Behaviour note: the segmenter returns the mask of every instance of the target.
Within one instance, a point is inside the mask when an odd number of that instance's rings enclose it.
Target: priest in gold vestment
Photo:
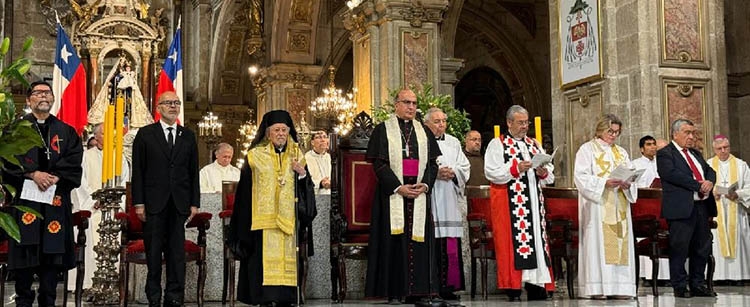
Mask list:
[[[307,254],[312,257],[312,220],[316,214],[313,185],[307,170],[305,160],[297,142],[297,134],[288,111],[276,110],[265,114],[245,160],[236,192],[234,209],[230,224],[230,233],[227,240],[236,256],[240,258],[240,268],[237,292],[238,300],[247,304],[256,305],[290,306],[302,300],[297,285],[301,285],[302,267],[295,251],[298,243],[303,240],[307,240]]]

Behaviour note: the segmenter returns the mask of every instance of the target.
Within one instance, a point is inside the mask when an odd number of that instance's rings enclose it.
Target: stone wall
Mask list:
[[[52,78],[52,73],[54,64],[54,60],[56,37],[48,32],[45,16],[41,12],[41,7],[38,1],[19,1],[17,0],[13,2],[13,25],[8,27],[6,35],[12,39],[12,44],[10,54],[12,53],[11,59],[15,59],[20,51],[26,38],[30,36],[34,37],[33,47],[25,56],[33,61],[33,65],[27,78],[31,81],[44,78]]]
[[[670,118],[696,116],[706,125],[705,134],[711,136],[716,132],[728,130],[727,113],[726,61],[724,47],[723,0],[709,0],[701,2],[704,6],[698,11],[698,6],[679,5],[681,16],[673,15],[668,10],[666,22],[662,20],[660,1],[613,0],[600,0],[600,19],[602,74],[602,80],[563,90],[559,87],[560,81],[558,72],[560,63],[557,56],[551,57],[552,77],[551,95],[555,146],[564,146],[565,153],[558,165],[558,184],[571,185],[572,164],[575,153],[580,145],[593,137],[593,123],[601,113],[614,113],[624,122],[623,132],[617,143],[625,148],[633,158],[639,157],[638,139],[647,133],[658,138],[668,138],[667,127]],[[556,55],[560,54],[558,35],[558,1],[551,1],[550,6],[550,54]],[[704,148],[704,155],[712,155],[710,148]],[[683,53],[688,55],[682,61],[676,57]],[[690,33],[691,27],[704,30]],[[662,44],[664,39],[670,40],[670,45]],[[673,1],[665,1],[666,5],[677,4]]]
[[[745,1],[730,1],[725,1],[725,23],[728,90],[728,111],[729,137],[731,141],[733,154],[744,159],[750,159],[750,121],[744,120],[750,107],[750,42],[747,38],[750,23],[746,17],[750,12],[750,5]]]

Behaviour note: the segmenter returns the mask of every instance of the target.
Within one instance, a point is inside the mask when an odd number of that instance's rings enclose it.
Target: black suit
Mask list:
[[[144,225],[144,240],[146,251],[148,274],[146,285],[146,293],[150,304],[159,304],[161,297],[161,264],[163,252],[167,268],[167,283],[164,297],[166,302],[182,304],[184,295],[185,267],[185,256],[184,249],[185,231],[184,224],[190,213],[190,206],[200,207],[200,201],[197,139],[193,132],[178,125],[174,133],[174,145],[171,150],[160,122],[139,129],[133,144],[132,202],[134,205],[145,204],[146,218]]]
[[[661,180],[663,192],[662,203],[662,216],[668,221],[670,236],[670,277],[672,285],[675,289],[685,289],[689,283],[691,290],[705,285],[705,273],[706,264],[711,252],[712,244],[711,234],[708,222],[710,217],[716,217],[716,206],[713,196],[709,191],[707,199],[698,201],[694,200],[695,193],[700,191],[701,184],[696,180],[684,154],[672,143],[657,152],[657,168]],[[716,173],[706,162],[698,150],[688,149],[697,161],[696,167],[702,169],[704,179],[716,183]],[[689,281],[685,268],[685,262],[689,255],[690,261],[690,274]]]

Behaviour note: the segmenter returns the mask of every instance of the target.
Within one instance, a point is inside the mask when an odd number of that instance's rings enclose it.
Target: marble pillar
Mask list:
[[[557,185],[572,186],[573,158],[580,145],[593,137],[593,125],[597,117],[604,113],[614,113],[624,122],[623,133],[616,142],[629,152],[632,158],[639,157],[638,139],[647,134],[660,138],[669,138],[668,127],[670,121],[683,116],[697,122],[704,140],[716,133],[728,130],[727,117],[727,93],[726,58],[724,51],[724,0],[659,1],[599,0],[599,18],[598,45],[601,62],[601,77],[573,86],[561,87],[560,31],[567,31],[563,22],[571,8],[560,8],[561,0],[549,3],[550,33],[551,95],[555,146],[560,146],[564,154],[556,165]],[[702,142],[703,153],[708,157],[712,155],[709,143]]]
[[[421,90],[423,83],[429,83],[442,92],[441,79],[441,40],[439,24],[450,3],[445,0],[428,0],[417,2],[402,0],[388,0],[386,1],[365,1],[355,8],[345,14],[345,25],[352,33],[354,64],[354,83],[359,91],[357,99],[359,105],[358,109],[367,110],[388,100],[390,91],[397,90],[406,86],[413,86]]]
[[[315,99],[316,95],[317,83],[323,72],[322,66],[316,65],[290,64],[288,63],[278,63],[266,68],[262,68],[255,79],[254,83],[257,89],[259,86],[258,97],[258,123],[266,112],[278,109],[283,109],[289,111],[295,123],[299,123],[301,111],[308,113],[307,121],[310,122],[309,112],[308,110],[311,100]]]

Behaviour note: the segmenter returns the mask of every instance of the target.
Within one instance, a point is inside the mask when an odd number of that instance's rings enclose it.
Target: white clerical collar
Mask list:
[[[223,165],[219,164],[218,160],[214,160],[214,162],[213,163],[218,167],[222,169],[228,169],[231,165],[231,163],[226,165],[227,166],[221,166]]]
[[[177,124],[176,123],[176,122],[171,125],[166,124],[164,121],[161,120],[159,121],[163,130],[168,130],[166,129],[170,127],[172,128],[176,131]]]
[[[729,163],[730,159],[731,158],[727,158],[727,159],[723,161],[718,158],[718,157],[717,155],[717,159],[719,159],[719,163],[723,165],[725,165]]]
[[[328,153],[324,151],[323,153],[319,154],[314,150],[310,150],[311,154],[315,157],[318,157],[321,158],[323,157]]]
[[[600,138],[597,137],[596,140],[601,146],[611,147],[615,144],[609,144],[605,142],[605,141]]]

